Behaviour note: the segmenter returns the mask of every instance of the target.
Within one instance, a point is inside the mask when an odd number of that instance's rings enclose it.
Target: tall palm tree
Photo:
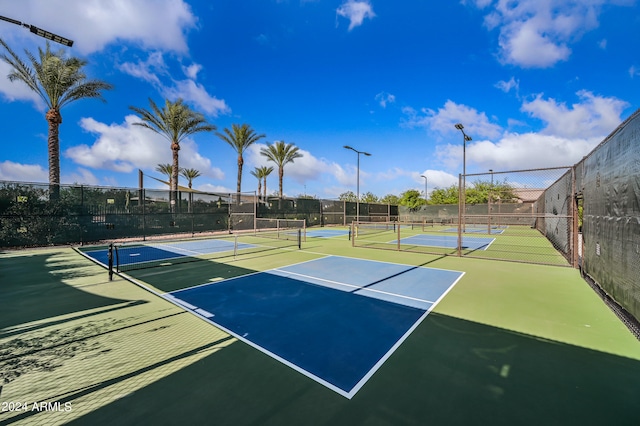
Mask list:
[[[262,138],[267,137],[263,134],[256,134],[254,130],[247,124],[238,125],[236,124],[232,124],[232,131],[227,128],[223,129],[224,133],[216,132],[216,135],[231,146],[238,153],[237,162],[237,200],[239,203],[241,190],[242,171],[244,162],[243,155],[244,151],[250,146]]]
[[[283,199],[283,186],[284,166],[289,163],[293,163],[296,158],[302,157],[302,154],[298,152],[299,148],[291,143],[287,144],[283,141],[278,141],[272,144],[268,143],[266,148],[261,148],[261,155],[265,156],[270,161],[274,162],[278,167],[279,189],[279,198]]]
[[[88,61],[74,57],[66,57],[63,49],[53,52],[48,41],[45,50],[38,48],[38,58],[26,49],[27,62],[23,61],[1,38],[0,43],[8,53],[0,55],[1,59],[12,67],[8,77],[10,81],[21,81],[40,96],[47,106],[48,110],[45,116],[48,123],[48,142],[49,182],[53,190],[54,197],[58,195],[60,180],[60,164],[59,127],[62,122],[61,108],[70,103],[85,98],[95,98],[104,101],[101,91],[113,89],[112,85],[100,80],[89,80],[82,70]]]
[[[165,99],[165,107],[160,109],[151,98],[149,100],[151,111],[141,108],[130,106],[129,108],[139,115],[142,121],[133,123],[158,133],[170,142],[173,158],[171,183],[171,192],[175,201],[178,187],[179,159],[180,142],[186,137],[196,133],[212,131],[216,131],[216,126],[207,122],[202,114],[193,111],[180,99],[174,102]]]
[[[192,190],[192,183],[194,179],[202,175],[200,171],[195,169],[190,169],[185,168],[181,169],[180,174],[187,179],[188,183],[188,188]]]
[[[193,180],[201,175],[200,171],[194,169],[188,168],[183,168],[180,172],[181,175],[187,179],[188,183],[188,188],[192,190],[192,184]],[[189,196],[188,211],[190,213],[192,213],[193,193],[189,191],[188,198]]]
[[[263,174],[261,168],[262,167],[255,167],[253,171],[249,173],[258,179],[258,183],[257,196],[259,200],[261,198],[262,182]]]
[[[171,184],[173,173],[173,167],[170,163],[166,163],[164,164],[158,164],[155,169],[157,171],[167,176],[170,188],[171,188]]]

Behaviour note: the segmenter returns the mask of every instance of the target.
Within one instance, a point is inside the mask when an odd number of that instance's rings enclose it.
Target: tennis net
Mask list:
[[[254,230],[247,232],[231,234],[223,234],[205,238],[191,238],[151,241],[138,243],[114,244],[111,256],[114,270],[118,272],[123,272],[140,269],[167,266],[179,263],[244,256],[271,250],[283,249],[290,250],[301,249],[301,229],[278,229],[277,230],[261,231]],[[99,248],[94,250],[83,250],[84,254],[95,259],[106,266],[109,261],[109,249]]]

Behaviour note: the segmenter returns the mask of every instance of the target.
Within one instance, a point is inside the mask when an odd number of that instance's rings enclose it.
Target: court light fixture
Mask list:
[[[29,29],[31,33],[32,33],[44,38],[72,48],[74,41],[61,36],[55,34],[40,28],[33,25],[27,24],[17,20],[3,16],[0,16],[0,20],[15,24]]]
[[[367,156],[371,156],[371,154],[367,152],[357,150],[354,148],[348,145],[344,145],[344,148],[347,149],[351,150],[357,153],[357,204],[356,221],[359,221],[359,213],[360,209],[359,206],[360,202],[359,198],[359,186],[360,164],[360,154],[363,154]]]
[[[462,205],[464,209],[466,202],[466,143],[473,139],[464,132],[464,126],[460,123],[455,124],[455,128],[461,131],[463,135],[463,179],[461,193],[462,191]],[[466,230],[465,224],[462,222],[463,230]]]

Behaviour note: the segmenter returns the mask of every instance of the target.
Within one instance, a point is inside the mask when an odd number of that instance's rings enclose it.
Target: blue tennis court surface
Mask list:
[[[167,243],[150,243],[142,245],[126,246],[122,246],[118,248],[119,263],[121,266],[135,263],[148,262],[154,262],[179,258],[189,256],[195,256],[230,251],[234,250],[234,240],[212,239],[207,240],[186,241]],[[84,253],[104,265],[108,265],[108,249],[89,251]],[[249,244],[239,243],[237,249],[244,249],[256,246]]]
[[[462,276],[462,272],[411,266],[332,256],[213,283],[209,283],[167,294],[166,298],[187,308],[247,343],[346,397],[351,398],[420,323]]]
[[[308,230],[307,228],[306,235],[307,237],[311,237],[328,238],[348,235],[349,231],[348,230],[326,229],[320,229]]]
[[[427,234],[419,234],[412,236],[400,239],[401,244],[407,244],[425,246],[456,249],[458,241],[456,236],[429,235]],[[462,241],[462,249],[481,250],[486,250],[495,240],[494,238],[472,237],[463,236]],[[390,241],[390,244],[396,244],[398,240]]]

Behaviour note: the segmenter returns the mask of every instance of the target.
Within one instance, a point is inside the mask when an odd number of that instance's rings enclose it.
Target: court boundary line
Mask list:
[[[220,329],[257,350],[273,358],[309,378],[350,400],[381,367],[384,363],[424,320],[437,305],[458,283],[467,272],[437,268],[433,268],[389,262],[334,255],[325,255],[317,258],[295,263],[287,266],[292,266],[332,257],[344,258],[369,262],[393,264],[413,268],[431,269],[459,273],[459,275],[440,296],[434,303],[429,301],[430,305],[427,309],[401,305],[405,307],[425,311],[407,330],[349,391],[345,391],[320,377],[289,361],[261,346],[230,330],[214,321],[215,314],[211,314],[211,317],[206,317],[197,312],[203,308],[184,301],[168,292],[160,296],[164,299],[177,305],[219,329]],[[212,285],[271,271],[277,270],[284,273],[290,273],[275,268],[264,271],[258,271],[248,274],[242,275],[219,281],[205,283],[179,290],[174,290],[174,293],[207,285]],[[349,286],[347,283],[335,283]],[[356,288],[369,290],[361,287]],[[320,280],[322,278],[313,278]],[[305,282],[312,285],[313,283]]]
[[[193,309],[185,309],[186,305],[194,306],[174,296],[172,296],[167,293],[167,297],[162,297],[166,300],[182,308],[219,329],[252,347],[262,353],[269,356],[290,368],[324,386],[346,398],[350,399],[354,396],[321,378],[274,353],[259,345],[232,331],[208,318],[198,314],[197,310],[202,309],[195,305]],[[215,314],[213,314],[211,318],[215,318]]]
[[[369,371],[351,390],[352,396],[360,390],[366,383],[382,366],[401,345],[426,318],[435,308],[440,302],[458,283],[467,272],[462,271],[451,271],[454,272],[460,272],[460,275],[447,289],[413,325],[405,333],[387,352]]]
[[[456,238],[456,247],[440,246],[421,244],[412,244],[417,245],[424,247],[431,247],[449,249],[457,249],[457,238],[449,235],[443,235],[421,234],[417,234],[402,238],[400,240],[414,238],[423,236],[428,236],[432,235],[433,237]],[[475,248],[472,248],[468,246],[464,246],[464,236],[462,242],[462,249],[467,250],[478,251],[476,250],[486,251],[496,240],[496,238],[486,237],[486,238],[492,240],[488,243]],[[477,237],[473,236],[469,237],[466,238],[477,239],[484,239],[485,237]],[[397,244],[397,239],[387,243],[388,244]]]
[[[352,288],[359,290],[369,291],[396,297],[403,298],[420,302],[430,303],[434,303],[433,301],[421,299],[416,298],[374,289],[368,288],[367,286],[381,282],[387,279],[380,280],[373,283],[362,286],[335,281],[322,278],[313,277],[303,274],[276,269],[272,269],[271,271],[278,271],[284,273],[311,279],[339,285]],[[314,284],[313,282],[304,281],[309,284]],[[352,292],[353,294],[357,294],[356,292]],[[402,272],[408,272],[407,270]],[[394,301],[389,303],[395,303]],[[392,278],[392,276],[388,278]]]
[[[424,313],[389,349],[353,387],[347,392],[283,358],[248,340],[234,332],[216,323],[210,319],[216,314],[207,317],[195,311],[200,308],[194,305],[194,309],[188,309],[182,300],[166,292],[162,293],[154,287],[144,284],[126,273],[114,271],[116,275],[152,294],[191,314],[254,348],[331,390],[350,400],[381,367],[384,363],[424,320],[428,315],[438,304],[458,283],[467,272],[440,268],[429,268],[425,268],[459,273],[459,276]],[[384,262],[348,256],[341,256],[315,252],[306,252],[311,254],[320,255],[317,258],[295,263],[287,266],[291,266],[331,257],[338,257],[369,262],[385,263],[419,268],[424,267],[393,262]],[[97,264],[104,266],[103,264],[80,250],[75,250],[87,259]],[[236,279],[267,271],[257,271],[253,273],[229,278],[220,282]],[[193,287],[215,284],[219,282],[207,282]]]

